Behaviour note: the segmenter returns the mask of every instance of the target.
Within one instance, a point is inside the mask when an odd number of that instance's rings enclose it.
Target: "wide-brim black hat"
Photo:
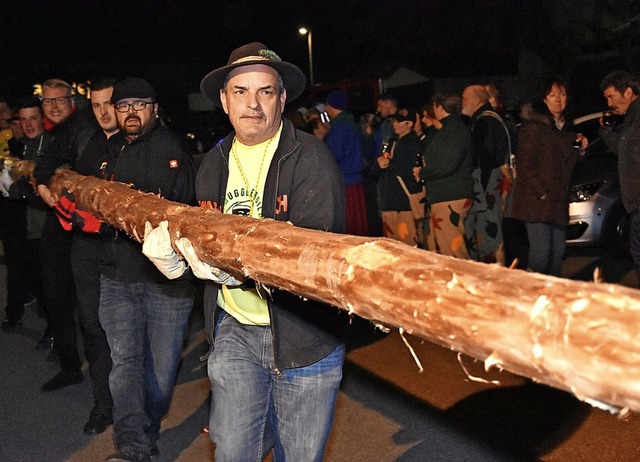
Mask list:
[[[223,86],[225,78],[230,71],[238,67],[255,64],[262,64],[271,67],[278,72],[283,81],[284,86],[287,92],[287,99],[291,101],[301,95],[304,90],[306,83],[306,79],[304,73],[296,66],[292,64],[281,60],[279,56],[260,42],[252,42],[236,49],[232,52],[226,66],[214,70],[209,73],[202,79],[200,87],[202,93],[212,100],[217,107],[222,107],[220,99],[220,90]]]

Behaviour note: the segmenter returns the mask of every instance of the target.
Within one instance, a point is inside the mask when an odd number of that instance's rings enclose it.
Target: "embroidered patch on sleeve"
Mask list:
[[[170,168],[174,169],[177,168],[178,168],[178,160],[174,160],[176,159],[169,161]]]

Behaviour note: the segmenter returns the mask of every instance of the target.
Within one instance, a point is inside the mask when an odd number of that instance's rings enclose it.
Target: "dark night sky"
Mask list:
[[[630,0],[286,0],[241,1],[185,0],[13,0],[4,2],[0,10],[0,91],[10,96],[29,93],[33,83],[55,76],[79,82],[105,75],[121,78],[132,76],[144,77],[156,85],[162,103],[186,102],[186,93],[198,91],[201,78],[209,71],[226,63],[231,50],[251,41],[262,41],[286,60],[292,62],[308,73],[307,40],[297,32],[303,24],[313,31],[313,54],[315,81],[323,82],[362,77],[385,77],[402,65],[430,77],[513,75],[518,72],[518,52],[524,45],[557,64],[577,42],[569,31],[592,26],[593,18],[600,18],[615,5],[640,3]],[[620,9],[619,16],[629,19],[632,8]]]
[[[119,78],[127,75],[157,73],[157,68],[169,64],[184,71],[169,71],[174,83],[195,91],[201,77],[209,70],[225,63],[232,49],[250,41],[263,41],[287,60],[308,71],[307,40],[298,34],[297,28],[304,23],[313,31],[315,81],[321,81],[380,74],[400,64],[431,74],[479,70],[513,73],[515,69],[515,53],[513,25],[502,19],[510,1],[461,2],[471,6],[463,8],[448,0],[414,1],[363,1],[359,0],[228,2],[196,0],[115,1],[93,0],[78,2],[55,0],[43,1],[26,0],[7,3],[0,10],[3,31],[0,52],[4,72],[3,85],[11,88],[56,75],[72,80],[80,80],[106,73]]]

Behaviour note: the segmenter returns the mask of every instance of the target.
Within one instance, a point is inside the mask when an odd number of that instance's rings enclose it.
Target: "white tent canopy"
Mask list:
[[[396,71],[391,74],[388,78],[384,79],[384,85],[386,89],[396,88],[406,86],[428,82],[430,80],[424,76],[405,67],[399,67]]]

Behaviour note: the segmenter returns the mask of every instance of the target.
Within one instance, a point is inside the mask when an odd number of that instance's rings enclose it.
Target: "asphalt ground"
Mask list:
[[[582,403],[567,393],[537,384],[506,372],[485,373],[481,363],[415,337],[404,335],[425,369],[421,372],[399,333],[384,334],[374,330],[368,322],[359,322],[353,327],[358,333],[348,353],[333,429],[325,458],[329,462],[388,461],[539,461],[551,462],[640,460],[640,448],[636,440],[640,432],[640,419],[633,414],[625,420]],[[51,393],[40,393],[40,386],[58,372],[58,364],[47,360],[48,353],[34,348],[45,327],[45,321],[37,315],[37,306],[29,306],[23,319],[23,325],[10,332],[0,332],[0,461],[16,462],[29,461],[101,461],[114,450],[111,429],[98,436],[83,436],[82,429],[92,404],[90,385],[85,363],[85,382]],[[196,462],[213,460],[213,446],[203,429],[208,421],[209,387],[205,364],[198,359],[206,351],[201,310],[195,309],[171,408],[163,423],[157,462]],[[601,267],[606,281],[630,285],[636,284],[627,259],[602,254],[599,250],[569,250],[564,266],[565,276],[577,279],[590,279],[596,266]],[[0,265],[0,306],[4,306],[6,286],[4,265]],[[499,385],[475,381],[469,377],[480,377],[486,381],[497,381]]]

